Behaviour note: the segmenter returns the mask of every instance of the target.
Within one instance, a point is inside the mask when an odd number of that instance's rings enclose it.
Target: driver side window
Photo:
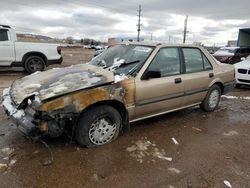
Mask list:
[[[8,41],[8,34],[7,30],[1,29],[0,30],[0,41]]]
[[[179,52],[178,48],[174,48],[168,47],[170,48],[164,48],[160,49],[160,50],[151,63],[148,68],[149,71],[155,71],[160,72],[161,77],[163,77],[175,75],[180,74],[180,63]]]

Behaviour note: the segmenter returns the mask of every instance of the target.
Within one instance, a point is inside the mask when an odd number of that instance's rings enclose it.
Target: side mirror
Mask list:
[[[148,80],[152,78],[160,78],[161,76],[161,75],[160,71],[152,71],[148,70],[147,73],[146,71],[142,77],[142,80]]]
[[[247,58],[243,57],[242,56],[241,61],[245,61],[246,59]]]

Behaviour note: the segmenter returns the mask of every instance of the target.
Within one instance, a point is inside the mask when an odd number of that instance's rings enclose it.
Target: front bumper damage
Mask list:
[[[30,134],[37,129],[35,124],[32,122],[36,122],[34,120],[34,113],[32,110],[28,110],[18,109],[18,107],[16,106],[11,98],[10,92],[10,88],[6,88],[3,92],[3,100],[2,105],[6,113],[10,118],[26,136]]]

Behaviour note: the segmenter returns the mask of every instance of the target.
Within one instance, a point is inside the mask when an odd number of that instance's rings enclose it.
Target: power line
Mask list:
[[[141,10],[141,5],[139,5],[138,15],[138,19],[137,30],[138,34],[137,41],[140,42],[140,33],[142,24],[141,23],[141,14],[142,8]]]

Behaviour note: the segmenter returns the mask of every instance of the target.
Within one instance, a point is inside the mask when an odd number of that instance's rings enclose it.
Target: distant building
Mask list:
[[[115,38],[108,38],[108,46],[114,45],[122,42],[132,42],[137,41],[137,38],[129,37],[117,37]],[[141,39],[142,42],[144,39]]]
[[[237,45],[237,40],[229,40],[227,44],[227,47],[236,47]]]

